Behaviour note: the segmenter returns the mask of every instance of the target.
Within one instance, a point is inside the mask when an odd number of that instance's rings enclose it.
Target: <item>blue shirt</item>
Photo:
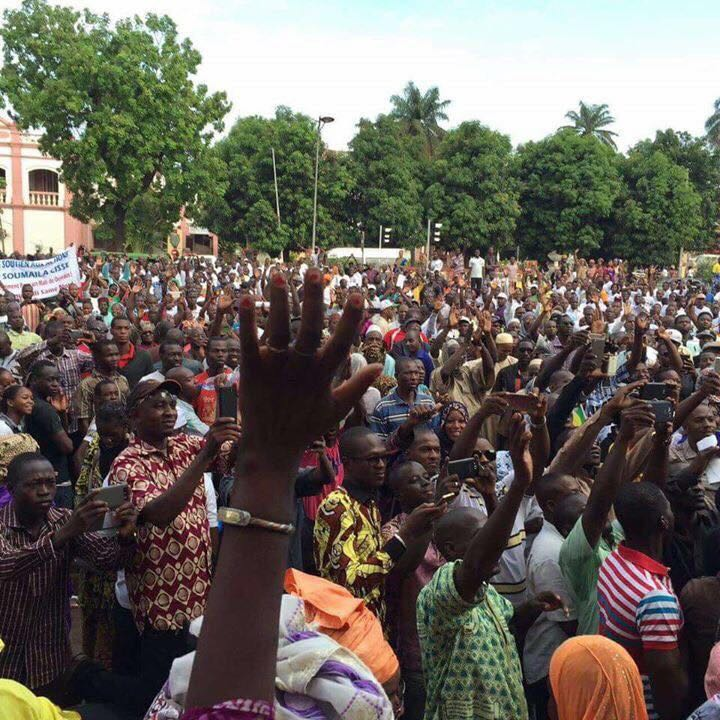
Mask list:
[[[386,440],[404,423],[413,407],[418,405],[435,407],[435,402],[431,395],[417,390],[414,405],[407,404],[398,394],[395,390],[379,401],[369,419],[370,429],[381,437]]]

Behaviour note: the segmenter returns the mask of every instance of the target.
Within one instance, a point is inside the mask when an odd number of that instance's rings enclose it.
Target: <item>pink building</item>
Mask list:
[[[58,252],[72,244],[90,249],[95,247],[92,227],[70,216],[69,210],[71,195],[59,178],[61,162],[43,155],[39,148],[39,137],[36,133],[20,131],[11,120],[0,117],[0,230],[0,249],[6,254],[17,252],[21,254],[50,253]],[[217,255],[218,238],[204,228],[196,227],[187,219],[181,218],[168,242],[167,252],[176,245],[179,253],[209,254]]]

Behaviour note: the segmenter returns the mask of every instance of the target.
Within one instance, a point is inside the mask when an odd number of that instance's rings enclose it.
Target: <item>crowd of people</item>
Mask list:
[[[0,718],[43,720],[321,720],[720,720],[720,341],[720,282],[680,276],[674,268],[628,268],[624,262],[554,256],[548,262],[502,260],[490,253],[449,251],[373,267],[354,259],[336,265],[320,251],[282,263],[247,251],[227,258],[155,257],[140,259],[79,251],[80,282],[39,300],[29,284],[17,295],[0,288]]]

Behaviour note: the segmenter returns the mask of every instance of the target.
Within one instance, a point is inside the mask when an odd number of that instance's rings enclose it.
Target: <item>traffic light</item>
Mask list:
[[[437,222],[433,223],[432,233],[433,241],[439,244],[441,236],[442,223]]]

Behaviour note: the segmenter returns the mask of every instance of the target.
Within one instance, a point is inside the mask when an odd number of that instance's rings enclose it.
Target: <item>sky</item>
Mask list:
[[[715,99],[720,97],[720,54],[717,43],[720,14],[719,0],[606,0],[602,4],[585,0],[432,0],[337,0],[333,2],[303,0],[106,0],[54,0],[60,4],[84,7],[116,17],[151,12],[169,14],[204,57],[198,78],[213,90],[225,90],[233,105],[227,124],[244,115],[272,116],[277,105],[287,105],[310,116],[329,115],[336,121],[323,129],[323,138],[332,149],[345,149],[359,119],[390,111],[390,95],[399,94],[410,79],[422,89],[437,85],[443,99],[450,99],[448,128],[474,119],[509,135],[514,145],[544,137],[566,122],[563,116],[580,102],[607,103],[616,121],[619,148],[625,150],[660,129],[673,128],[701,135]],[[0,0],[0,8],[17,7],[20,0]]]

